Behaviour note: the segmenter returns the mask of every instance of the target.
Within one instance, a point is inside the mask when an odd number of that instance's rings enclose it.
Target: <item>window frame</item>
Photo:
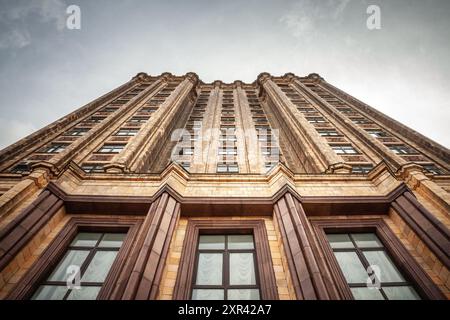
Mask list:
[[[256,261],[255,266],[256,276],[259,280],[260,300],[278,300],[278,294],[268,239],[264,220],[195,220],[190,219],[187,226],[185,239],[184,239],[181,257],[174,292],[173,299],[178,300],[188,300],[191,298],[195,276],[197,269],[193,267],[197,262],[197,258],[199,236],[205,234],[253,234],[254,239],[255,253],[254,257]]]
[[[393,153],[399,156],[416,155],[420,154],[419,153],[418,151],[408,145],[404,144],[396,144],[392,145],[389,145],[388,147],[392,153]]]
[[[334,234],[343,235],[348,235],[349,238],[353,246],[352,248],[330,248],[335,253],[339,252],[343,253],[347,252],[351,252],[355,253],[358,259],[367,272],[370,263],[364,253],[369,251],[376,252],[380,251],[385,252],[389,260],[392,260],[391,254],[388,251],[384,245],[384,243],[379,239],[382,246],[378,247],[362,247],[358,245],[354,237],[355,234],[360,234],[364,233],[369,234],[373,234],[377,236],[376,232],[326,232],[326,235]],[[381,278],[381,286],[379,292],[384,299],[385,300],[390,300],[386,294],[383,288],[396,287],[412,287],[417,292],[415,283],[413,283],[399,270],[401,275],[404,279],[404,281],[398,282],[383,282]],[[366,283],[350,283],[346,280],[348,285],[350,289],[357,288],[365,288]],[[392,262],[392,266],[397,269],[400,269],[396,263]]]
[[[193,291],[196,289],[214,289],[223,290],[225,300],[227,300],[227,291],[231,289],[254,289],[258,290],[260,298],[261,296],[260,279],[258,269],[256,250],[255,238],[252,231],[240,233],[233,233],[230,229],[223,233],[217,233],[217,235],[224,235],[226,240],[224,249],[199,249],[200,240],[200,236],[207,235],[212,235],[205,230],[201,230],[197,240],[196,248],[195,263],[193,271],[191,296],[188,298],[192,300]],[[229,274],[230,268],[230,253],[252,253],[253,257],[253,263],[255,275],[255,284],[251,285],[234,285],[230,284]],[[222,285],[199,285],[194,282],[196,282],[199,264],[199,257],[201,253],[215,253],[222,254]],[[231,235],[252,235],[254,248],[252,249],[230,249],[228,246],[228,241],[227,237]],[[212,234],[216,236],[216,233]]]
[[[98,252],[119,252],[123,244],[123,241],[120,247],[100,247],[100,244],[106,234],[114,234],[117,232],[92,231],[88,231],[80,230],[75,234],[75,238],[79,233],[97,233],[101,235],[94,246],[76,246],[71,243],[65,248],[65,253],[58,262],[58,264],[54,267],[57,267],[64,259],[65,255],[70,251],[82,251],[87,253],[86,257],[83,261],[80,267],[80,285],[88,287],[98,287],[102,288],[105,282],[94,281],[96,282],[88,281],[83,281],[83,277],[86,273],[85,272],[93,265],[92,262]],[[65,281],[49,280],[47,276],[47,278],[40,282],[38,288],[34,293],[42,286],[48,286],[59,287],[67,285]],[[68,289],[64,296],[61,300],[68,300],[69,297],[74,290],[72,289]],[[127,235],[128,230],[125,230],[119,233]],[[113,265],[117,258],[117,253],[112,265]],[[108,275],[111,269],[111,267],[108,271]],[[50,271],[54,271],[54,269]]]
[[[119,131],[118,129],[114,135],[114,136],[118,136],[125,137],[135,136],[138,134],[139,130],[138,128],[120,128]]]
[[[125,265],[127,259],[126,258],[129,254],[133,243],[137,237],[139,229],[143,222],[143,217],[131,217],[123,218],[119,220],[115,217],[85,217],[72,217],[35,262],[20,281],[13,289],[6,299],[25,300],[30,299],[39,287],[48,277],[64,256],[69,248],[70,244],[79,232],[125,232],[127,233],[115,259],[97,297],[97,300],[107,300],[112,298],[113,291],[117,283],[121,271]]]
[[[126,145],[127,144],[110,144],[106,143],[99,148],[96,153],[101,154],[118,154],[123,151]],[[119,150],[120,149],[120,151],[115,151],[118,150]],[[107,151],[105,150],[109,150],[110,151]],[[120,148],[118,147],[122,147]]]
[[[426,164],[422,165],[422,166],[425,171],[425,174],[438,175],[445,175],[445,171],[436,165],[434,164]]]
[[[349,144],[344,144],[346,145],[330,145],[330,146],[334,152],[338,155],[359,155],[361,154],[354,146]],[[348,152],[348,151],[352,151],[353,152]]]
[[[41,153],[56,154],[60,153],[66,150],[69,145],[68,143],[60,143],[55,142],[51,143],[43,148]]]
[[[353,295],[336,258],[326,235],[328,233],[375,233],[383,245],[390,258],[406,280],[410,282],[420,297],[425,300],[430,299],[442,299],[443,295],[437,286],[415,260],[382,218],[373,218],[369,219],[357,218],[341,219],[335,218],[331,219],[316,220],[312,219],[311,222],[319,243],[319,247],[322,251],[325,257],[325,261],[331,272],[331,275],[341,298],[348,300],[354,300]]]

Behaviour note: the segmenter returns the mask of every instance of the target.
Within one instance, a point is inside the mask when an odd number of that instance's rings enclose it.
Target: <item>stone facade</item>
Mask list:
[[[190,299],[194,269],[185,266],[187,261],[193,261],[199,234],[211,232],[228,234],[248,232],[254,235],[260,299],[354,299],[327,240],[327,233],[376,233],[396,266],[422,299],[450,299],[449,253],[450,199],[450,153],[448,149],[381,113],[328,83],[316,73],[302,78],[290,73],[277,78],[263,72],[254,83],[203,83],[194,72],[179,77],[168,73],[156,76],[139,73],[127,83],[1,151],[0,156],[0,299],[30,299],[61,258],[77,231],[127,230],[125,239],[96,299]]]

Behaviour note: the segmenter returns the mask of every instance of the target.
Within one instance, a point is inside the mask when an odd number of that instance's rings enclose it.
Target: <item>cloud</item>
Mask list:
[[[16,48],[19,49],[24,47],[30,44],[31,43],[31,39],[30,35],[27,30],[20,30],[14,29],[16,30],[10,30],[10,32],[6,32],[5,34],[0,34],[0,49],[12,48]]]
[[[328,0],[327,2],[308,0],[300,0],[293,5],[289,13],[284,14],[279,20],[290,33],[294,37],[299,38],[310,39],[316,35],[323,24],[331,21],[335,24],[340,23],[344,12],[351,0]]]
[[[54,26],[57,31],[62,31],[65,27],[66,19],[66,15],[65,11],[67,6],[63,0],[20,1],[1,3],[2,9],[0,13],[0,49],[19,49],[27,46],[32,43],[32,31],[29,20],[35,18],[39,23],[50,24]]]
[[[291,33],[294,37],[299,38],[303,36],[307,33],[313,31],[314,27],[314,22],[309,16],[296,14],[286,14],[280,18],[280,22],[282,22]]]

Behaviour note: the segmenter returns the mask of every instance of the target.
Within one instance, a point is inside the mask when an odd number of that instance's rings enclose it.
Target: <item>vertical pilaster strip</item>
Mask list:
[[[242,132],[242,136],[246,149],[246,153],[242,155],[247,163],[249,173],[263,173],[261,168],[264,168],[264,164],[262,155],[258,143],[257,133],[255,127],[246,93],[242,86],[242,82],[238,82],[236,90],[236,98],[237,106],[236,110],[239,114],[238,120],[240,120]]]
[[[426,154],[439,163],[448,169],[450,161],[450,152],[446,147],[441,145],[395,120],[357,99],[334,86],[322,79],[318,83],[319,87],[338,97],[362,113],[368,115],[387,128],[389,128],[394,132],[399,133],[400,131],[402,136],[409,140],[408,143],[412,142],[418,150]],[[435,159],[435,157],[439,157],[441,159]]]
[[[390,161],[394,166],[398,168],[406,163],[406,161],[400,157],[393,153],[382,143],[365,131],[356,125],[345,116],[344,116],[332,105],[326,101],[298,80],[293,81],[301,91],[309,96],[315,100],[328,114],[336,119],[341,123],[361,141],[377,152],[381,157]]]
[[[81,149],[93,142],[97,144],[98,142],[97,138],[103,134],[108,129],[112,127],[119,127],[126,117],[127,114],[131,114],[135,109],[138,104],[150,94],[159,88],[161,84],[161,80],[157,80],[131,100],[124,105],[117,111],[108,116],[105,120],[95,126],[82,137],[71,144],[65,150],[51,158],[48,162],[58,167],[62,166],[79,153]],[[103,136],[101,140],[105,140],[107,136]],[[95,148],[93,145],[90,149]],[[137,82],[136,86],[140,84]],[[130,90],[134,88],[134,85]]]
[[[154,115],[141,129],[139,135],[135,136],[127,145],[124,150],[113,159],[114,164],[119,167],[134,170],[142,165],[153,151],[155,147],[159,142],[159,138],[163,136],[168,127],[175,118],[177,113],[189,99],[189,96],[192,92],[199,78],[194,74],[187,74],[185,78],[164,102],[159,109]]]
[[[131,252],[129,261],[119,279],[118,287],[114,293],[114,297],[119,299],[130,300],[134,299],[141,300],[155,299],[159,290],[160,279],[167,255],[167,253],[174,229],[180,214],[180,206],[175,199],[166,193],[163,193],[151,206],[146,218],[139,233],[136,243]]]
[[[300,203],[288,193],[276,203],[274,209],[278,225],[279,225],[291,275],[293,279],[294,289],[298,299],[307,300],[326,300],[331,299],[337,296],[332,288],[327,288],[325,279],[328,279],[328,273],[325,265],[316,256],[318,252],[312,233],[312,229],[305,214]]]
[[[50,141],[51,141],[63,132],[73,126],[75,122],[91,115],[101,108],[138,84],[141,78],[136,76],[126,83],[118,87],[80,108],[47,126],[16,142],[0,151],[0,172],[11,166],[15,162],[26,157],[43,146]]]
[[[207,144],[205,151],[206,156],[205,169],[204,173],[216,173],[217,169],[218,155],[219,142],[220,132],[220,125],[221,113],[223,97],[223,92],[221,88],[222,82],[216,81],[214,84],[214,92],[216,95],[215,100],[213,100],[215,104],[211,110],[212,113],[208,128],[207,129],[209,134],[205,137]]]
[[[297,109],[281,90],[272,80],[269,75],[264,75],[258,80],[265,91],[267,95],[280,110],[280,112],[286,116],[284,120],[290,127],[295,138],[300,140],[299,143],[310,150],[316,164],[316,171],[323,172],[333,165],[344,162],[342,158],[335,153],[328,144],[326,144],[314,128]]]
[[[392,207],[400,216],[405,222],[429,248],[448,270],[450,268],[450,233],[448,228],[425,208],[420,204],[411,192],[407,191],[401,195],[392,203]]]
[[[64,203],[58,197],[48,190],[44,190],[35,201],[34,201],[15,218],[0,231],[0,271],[4,269],[8,264],[20,251],[46,224],[62,207]]]

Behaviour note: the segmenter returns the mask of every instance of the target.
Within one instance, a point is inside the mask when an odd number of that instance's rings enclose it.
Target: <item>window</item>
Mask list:
[[[100,111],[107,112],[114,112],[118,110],[118,107],[106,107]]]
[[[11,171],[13,173],[20,174],[28,172],[30,172],[31,168],[29,163],[19,163],[19,164],[12,168]]]
[[[179,152],[179,155],[193,155],[194,153],[194,148],[181,148]]]
[[[59,153],[63,151],[64,151],[67,146],[66,144],[53,144],[47,147],[42,151],[45,153]]]
[[[94,116],[90,117],[87,121],[91,123],[98,123],[107,118],[105,117]]]
[[[192,300],[260,300],[259,283],[256,268],[256,256],[253,235],[238,234],[240,235],[200,235],[199,238],[196,262],[196,269],[194,272],[194,284],[192,292]]]
[[[352,173],[357,174],[366,174],[370,172],[373,168],[373,166],[371,165],[357,165],[352,167]]]
[[[134,117],[130,119],[129,122],[134,123],[142,123],[146,122],[149,118],[147,117]]]
[[[318,117],[314,118],[307,118],[308,122],[311,123],[324,123],[326,122],[324,118]]]
[[[237,139],[235,135],[222,135],[219,137],[219,141],[223,142],[224,141],[234,142],[238,140]]]
[[[330,136],[339,136],[338,132],[335,130],[318,130],[318,132],[320,135],[325,137]]]
[[[350,108],[344,107],[342,108],[337,108],[340,112],[345,113],[351,113],[354,111]]]
[[[114,135],[119,136],[135,136],[137,134],[138,130],[136,129],[121,129]]]
[[[190,163],[188,162],[181,162],[180,165],[182,167],[187,171],[189,171],[190,167]]]
[[[156,111],[158,109],[154,107],[144,107],[139,110],[142,112],[148,112],[152,113]]]
[[[220,148],[219,151],[219,155],[237,155],[237,149],[235,148]]]
[[[264,156],[279,155],[280,153],[280,151],[278,147],[277,146],[273,147],[267,146],[269,147],[262,147],[261,150],[262,155]]]
[[[372,123],[368,120],[363,118],[357,118],[355,119],[351,119],[354,124],[367,124]]]
[[[268,170],[272,169],[275,165],[276,166],[277,163],[275,162],[265,162],[264,165],[265,169]]]
[[[105,145],[97,152],[102,153],[119,153],[124,149],[125,145]]]
[[[368,134],[375,138],[386,137],[387,137],[387,133],[381,130],[367,130]]]
[[[34,294],[31,299],[36,300],[92,300],[96,299],[114,262],[119,250],[126,235],[125,233],[105,233],[79,232],[69,246],[64,256],[46,279],[40,285]],[[68,267],[74,266],[75,270],[79,267],[80,277],[80,289],[68,287]]]
[[[90,130],[86,128],[74,128],[74,129],[70,131],[65,134],[67,136],[82,136],[87,132]]]
[[[239,172],[239,168],[237,163],[231,163],[229,164],[223,163],[217,165],[217,172],[220,173],[237,173]]]
[[[305,107],[307,108],[299,108],[298,110],[303,113],[313,113],[318,112],[313,108]]]
[[[351,146],[347,145],[335,145],[330,147],[337,153],[335,154],[355,154],[359,153]]]
[[[402,274],[397,268],[393,262],[384,246],[375,233],[328,233],[327,237],[336,259],[355,299],[358,300],[418,300],[420,297],[412,285]],[[369,266],[373,266],[373,270],[378,267],[379,272],[369,272]],[[371,281],[375,278],[375,283]]]
[[[99,164],[84,164],[86,165],[82,165],[82,169],[87,173],[103,173],[104,171],[103,165]]]
[[[423,165],[423,168],[429,173],[437,175],[440,175],[444,174],[443,170],[436,166],[437,165],[431,164],[427,164],[429,165]]]
[[[413,154],[417,154],[417,152],[413,149],[405,145],[393,145],[388,148],[396,154],[404,155]]]

